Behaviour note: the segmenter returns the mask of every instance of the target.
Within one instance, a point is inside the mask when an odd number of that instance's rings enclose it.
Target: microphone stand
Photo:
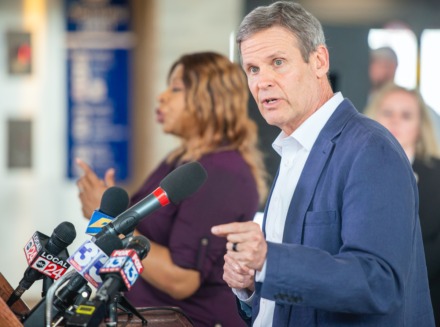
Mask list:
[[[52,285],[53,284],[53,280],[49,277],[48,276],[44,276],[43,279],[42,291],[41,296],[43,299],[46,296],[47,292]]]
[[[116,294],[116,295],[107,302],[106,315],[105,322],[107,327],[112,327],[117,326],[118,319],[117,314],[117,310],[119,299],[119,293]]]
[[[134,306],[120,293],[118,293],[115,297],[117,300],[117,307],[124,311],[126,313],[127,313],[130,319],[135,315],[136,316],[141,320],[142,324],[143,325],[149,323]]]
[[[107,327],[112,327],[117,326],[118,320],[117,310],[118,308],[126,313],[130,319],[135,315],[140,319],[143,326],[149,323],[134,306],[119,292],[114,296],[114,297],[107,302],[106,315],[105,323]]]
[[[94,300],[85,302],[84,310],[79,307],[78,310],[74,311],[72,316],[67,318],[67,322],[65,326],[72,327],[80,327],[78,326],[87,327],[95,326],[104,321],[107,327],[113,327],[117,326],[118,320],[118,314],[117,309],[119,308],[127,314],[130,320],[135,314],[141,321],[143,326],[149,323],[134,306],[119,292],[111,298],[95,298]],[[92,310],[89,308],[95,308]],[[89,310],[89,312],[85,311]]]

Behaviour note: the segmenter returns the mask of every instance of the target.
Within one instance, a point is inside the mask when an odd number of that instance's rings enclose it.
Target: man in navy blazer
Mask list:
[[[317,19],[295,2],[280,1],[264,7],[258,7],[244,18],[237,35],[244,70],[247,76],[250,89],[262,115],[268,123],[279,127],[282,131],[272,145],[281,157],[280,167],[266,207],[262,231],[257,223],[250,222],[213,226],[212,233],[228,239],[223,278],[236,293],[242,317],[254,326],[363,326],[386,327],[403,326],[432,327],[434,322],[427,280],[427,274],[418,216],[418,196],[416,182],[410,165],[401,147],[391,134],[378,124],[358,113],[351,102],[338,93],[334,94],[328,81],[329,57],[321,25]]]

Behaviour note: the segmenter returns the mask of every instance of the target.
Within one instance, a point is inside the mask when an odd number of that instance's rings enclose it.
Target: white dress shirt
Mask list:
[[[319,134],[335,110],[343,100],[342,94],[338,92],[304,122],[290,135],[281,132],[272,145],[275,151],[281,156],[281,160],[278,175],[268,207],[265,224],[266,240],[275,243],[282,243],[285,222],[290,204],[299,179],[310,152]],[[260,309],[253,326],[256,327],[271,327],[275,308],[275,302],[261,297],[260,302]],[[240,299],[251,306],[253,296],[249,297],[245,293],[238,290],[233,291]],[[266,261],[261,271],[256,273],[256,281],[263,282],[265,278],[266,270]]]

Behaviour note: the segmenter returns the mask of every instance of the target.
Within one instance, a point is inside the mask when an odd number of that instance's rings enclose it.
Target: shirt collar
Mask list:
[[[275,151],[281,156],[283,144],[287,141],[285,137],[292,138],[304,148],[309,151],[311,150],[319,134],[333,113],[343,100],[342,92],[338,92],[325,103],[308,118],[290,135],[287,135],[282,131],[275,140],[272,145]]]

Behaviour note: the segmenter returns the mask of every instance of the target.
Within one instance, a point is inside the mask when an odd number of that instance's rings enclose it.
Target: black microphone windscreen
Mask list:
[[[120,238],[112,234],[106,234],[101,237],[97,239],[95,243],[106,255],[110,256],[112,252],[116,249],[120,249],[123,247],[121,239]]]
[[[137,235],[130,238],[127,248],[135,249],[140,259],[143,260],[146,256],[150,250],[151,245],[149,239],[142,235]]]
[[[67,246],[71,244],[76,237],[76,231],[74,225],[71,223],[66,221],[59,224],[54,230],[50,238],[50,242],[58,248],[59,252],[66,248]],[[52,251],[57,252],[55,249]]]
[[[121,213],[126,210],[129,204],[129,197],[127,192],[122,188],[114,186],[107,189],[103,194],[99,210],[105,214],[111,217],[116,217]]]
[[[177,204],[182,200],[194,194],[204,183],[207,177],[206,171],[200,163],[196,161],[181,165],[170,173],[160,182],[160,186],[166,193],[169,199],[172,203]]]

